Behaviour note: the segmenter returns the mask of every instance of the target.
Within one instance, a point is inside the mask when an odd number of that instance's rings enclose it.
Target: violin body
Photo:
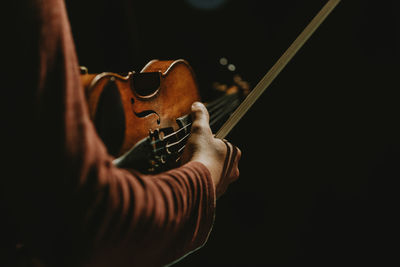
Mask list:
[[[179,165],[179,160],[190,134],[192,120],[190,116],[191,106],[193,102],[201,100],[194,72],[190,66],[184,59],[166,61],[152,60],[138,73],[130,72],[125,76],[114,73],[88,74],[86,69],[80,68],[86,72],[81,74],[82,83],[84,87],[90,115],[100,137],[106,146],[109,153],[115,157],[114,164],[119,167],[126,168],[134,168],[144,173],[155,173],[170,169]],[[224,94],[206,105],[210,115],[210,126],[212,130],[217,129],[239,105],[242,97],[242,92],[238,90],[243,80],[235,78],[236,85],[229,87]]]
[[[152,60],[138,73],[130,72],[125,77],[114,73],[88,74],[81,74],[82,82],[84,86],[91,119],[94,121],[96,128],[111,154],[117,157],[127,152],[141,140],[150,136],[154,139],[162,139],[166,135],[177,130],[184,125],[179,123],[180,118],[190,113],[191,104],[196,101],[200,101],[200,96],[194,72],[188,63],[184,60],[172,60],[166,61]]]

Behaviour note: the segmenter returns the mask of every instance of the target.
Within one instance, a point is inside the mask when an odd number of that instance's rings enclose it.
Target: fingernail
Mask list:
[[[193,108],[201,108],[202,104],[201,103],[196,101],[196,103],[195,101],[192,105]]]

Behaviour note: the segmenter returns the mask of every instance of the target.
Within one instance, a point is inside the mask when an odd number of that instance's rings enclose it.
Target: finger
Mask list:
[[[235,152],[235,156],[233,158],[233,164],[231,176],[233,180],[234,181],[238,179],[240,174],[239,169],[239,163],[241,156],[241,151],[238,147],[234,146]]]
[[[225,145],[226,143],[227,149],[227,153],[224,165],[224,170],[223,175],[224,175],[232,182],[238,179],[239,177],[239,172],[238,163],[241,157],[241,150],[227,141],[224,140]]]
[[[204,123],[208,124],[209,118],[209,114],[205,106],[200,102],[194,102],[191,107],[193,121],[197,121],[204,125]]]
[[[231,144],[232,147],[231,152],[232,153],[230,157],[229,166],[227,173],[228,173],[230,177],[229,178],[233,180],[235,180],[239,177],[235,177],[237,176],[236,170],[237,172],[237,161],[238,151],[239,151],[237,147]]]
[[[221,175],[222,179],[223,179],[227,176],[229,168],[230,163],[231,151],[231,146],[229,142],[227,141],[223,141],[226,146],[226,153],[223,167]]]
[[[235,145],[235,149],[237,150],[236,159],[234,160],[238,163],[240,161],[242,154],[241,150],[237,147]]]

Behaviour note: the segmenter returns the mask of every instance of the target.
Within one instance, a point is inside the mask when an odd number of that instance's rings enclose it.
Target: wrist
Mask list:
[[[193,157],[191,161],[199,162],[200,163],[209,171],[211,179],[213,183],[216,189],[219,183],[222,170],[219,166],[221,164],[217,164],[210,159],[211,158],[203,157]]]

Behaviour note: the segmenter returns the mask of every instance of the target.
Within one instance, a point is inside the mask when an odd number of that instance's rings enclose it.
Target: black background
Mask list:
[[[319,264],[323,266],[334,264],[384,263],[399,253],[391,241],[397,242],[395,216],[399,209],[393,204],[398,191],[393,182],[399,176],[399,90],[399,21],[394,1],[378,1],[344,0],[327,19],[230,134],[228,139],[242,149],[243,155],[240,165],[241,177],[218,202],[216,219],[213,231],[206,246],[180,262],[175,266],[234,266]],[[216,10],[204,10],[193,8],[185,1],[86,0],[82,1],[66,1],[80,63],[88,67],[90,72],[112,71],[117,72],[138,71],[151,59],[186,59],[195,70],[203,97],[208,98],[212,81],[218,81],[219,68],[218,59],[223,56],[236,66],[239,73],[254,86],[263,76],[326,2],[317,0],[298,1],[286,0],[275,1],[231,0]]]

